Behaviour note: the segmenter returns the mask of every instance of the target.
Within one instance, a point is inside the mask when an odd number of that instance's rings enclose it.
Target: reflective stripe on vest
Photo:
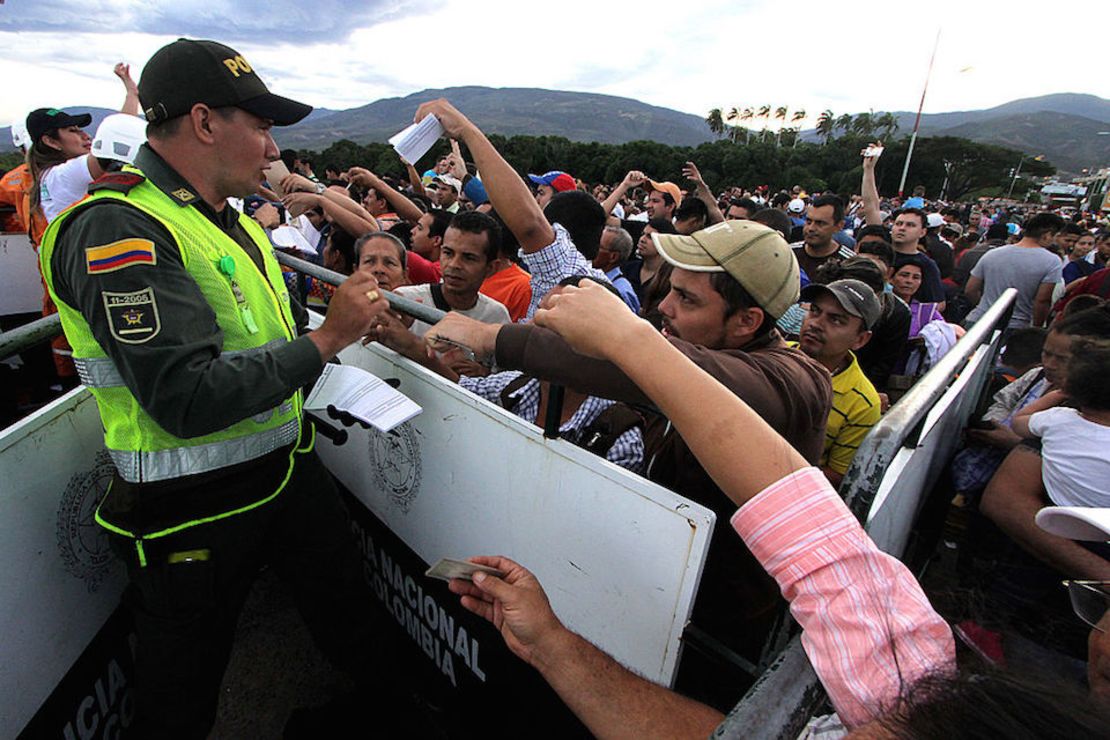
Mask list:
[[[103,388],[124,386],[125,382],[111,359],[107,357],[88,357],[84,358],[74,358],[74,363],[81,383],[90,388]],[[259,347],[242,350],[222,352],[219,358],[227,359],[237,356],[245,356],[253,354],[259,354],[276,348],[286,343],[285,339],[278,339],[269,342]]]
[[[295,419],[275,428],[265,430],[254,434],[197,446],[140,452],[108,449],[109,453],[121,477],[130,482],[148,482],[165,480],[205,472],[255,459],[296,441],[300,424]]]

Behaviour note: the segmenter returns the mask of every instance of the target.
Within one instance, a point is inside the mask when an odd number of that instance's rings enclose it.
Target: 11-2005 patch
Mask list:
[[[160,321],[153,288],[148,287],[138,291],[126,293],[103,291],[102,296],[112,336],[121,343],[134,344],[144,343],[157,335],[160,330]]]

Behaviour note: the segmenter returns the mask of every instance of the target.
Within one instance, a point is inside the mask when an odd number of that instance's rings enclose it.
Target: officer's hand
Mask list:
[[[338,288],[330,303],[323,326],[309,334],[325,362],[333,357],[341,350],[369,333],[371,325],[378,316],[389,310],[389,303],[380,293],[377,282],[371,274],[364,272],[355,272]]]
[[[506,574],[504,579],[484,573],[475,573],[473,582],[455,578],[449,584],[450,591],[461,596],[461,604],[467,609],[491,622],[501,633],[508,647],[520,658],[531,664],[552,640],[566,630],[552,610],[548,598],[534,575],[517,563],[507,558],[482,556],[470,558],[471,562],[496,568]]]

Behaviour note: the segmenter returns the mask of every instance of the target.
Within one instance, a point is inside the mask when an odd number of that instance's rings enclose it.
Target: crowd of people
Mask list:
[[[279,158],[268,127],[297,121],[310,109],[257,88],[214,99],[205,91],[167,91],[153,59],[137,86],[121,64],[127,102],[89,138],[90,117],[47,108],[30,113],[20,139],[28,164],[4,177],[9,230],[27,231],[41,254],[49,312],[58,301],[73,349],[59,346],[59,369],[93,388],[103,416],[127,401],[168,431],[149,438],[170,450],[174,438],[215,440],[264,409],[293,414],[281,401],[345,343],[376,340],[539,427],[558,403],[559,436],[717,512],[714,534],[691,621],[729,651],[756,665],[788,607],[844,731],[869,727],[884,735],[934,736],[973,721],[1000,735],[1044,728],[1078,737],[1099,736],[1110,691],[1110,533],[1068,538],[1038,525],[1042,508],[1066,507],[1059,516],[1110,518],[1110,305],[1110,225],[1097,214],[880,196],[873,175],[881,144],[865,149],[859,194],[735,185],[711,188],[691,161],[677,183],[632,170],[618,183],[584,183],[563,170],[521,176],[467,117],[443,99],[420,105],[415,117],[436,116],[453,146],[426,171],[401,160],[405,177],[381,176],[358,162],[330,163],[321,178],[305,154],[281,150],[282,176],[257,164]],[[886,411],[1010,289],[1016,290],[989,409],[976,418],[951,469],[955,503],[993,543],[975,549],[976,567],[998,580],[982,590],[1005,618],[961,620],[954,633],[995,669],[958,664],[953,634],[904,565],[876,548],[836,495],[864,438]],[[519,563],[493,556],[476,559],[507,574],[452,583],[466,607],[493,621],[515,653],[538,669],[569,707],[598,736],[709,735],[750,683],[721,652],[687,650],[674,693],[637,678],[559,623],[534,577]],[[1019,622],[1031,636],[1088,662],[1090,698],[1007,675],[1000,634]],[[133,582],[144,588],[146,525],[176,530],[167,513],[139,522],[134,500],[165,493],[141,466],[125,484],[131,500],[107,499],[97,519],[124,542]],[[242,269],[278,276],[266,249],[290,252],[351,278],[338,287],[285,268],[280,274],[295,333],[264,314]],[[265,369],[233,360],[212,329],[217,324],[257,358],[273,351],[259,339],[288,343],[273,380],[216,411],[215,402]],[[202,226],[225,235],[208,276],[189,264],[189,250],[208,251],[187,233]],[[449,312],[433,326],[390,309],[382,289]],[[108,286],[135,305],[163,302],[161,324],[102,300]],[[167,705],[188,709],[161,684],[142,699],[148,722]],[[326,325],[303,343],[302,305],[324,312]],[[188,725],[203,735],[212,718],[211,696]],[[229,491],[245,482],[218,467],[197,474],[218,477]],[[275,505],[268,498],[235,493],[242,510]],[[184,40],[168,54],[201,65]],[[220,304],[206,280],[232,288]],[[222,672],[226,649],[203,670]],[[147,681],[160,670],[150,660],[140,663]],[[198,406],[184,402],[207,389],[212,397]],[[209,500],[185,518],[203,522]],[[239,66],[231,90],[254,73]],[[188,302],[211,305],[217,322]],[[162,646],[158,660],[183,659]]]

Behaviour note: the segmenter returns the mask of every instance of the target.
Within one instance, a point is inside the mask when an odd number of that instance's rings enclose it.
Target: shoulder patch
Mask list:
[[[118,341],[127,344],[139,344],[147,342],[160,332],[160,320],[153,288],[148,287],[135,292],[121,293],[105,291],[101,293],[112,336]]]
[[[98,274],[116,271],[132,265],[139,264],[156,265],[157,261],[154,243],[149,239],[132,238],[120,240],[106,245],[85,248],[88,274]]]
[[[123,193],[127,193],[136,186],[144,182],[146,178],[142,175],[128,172],[112,172],[103,175],[92,182],[88,187],[88,192],[91,193],[101,190],[111,190]]]

